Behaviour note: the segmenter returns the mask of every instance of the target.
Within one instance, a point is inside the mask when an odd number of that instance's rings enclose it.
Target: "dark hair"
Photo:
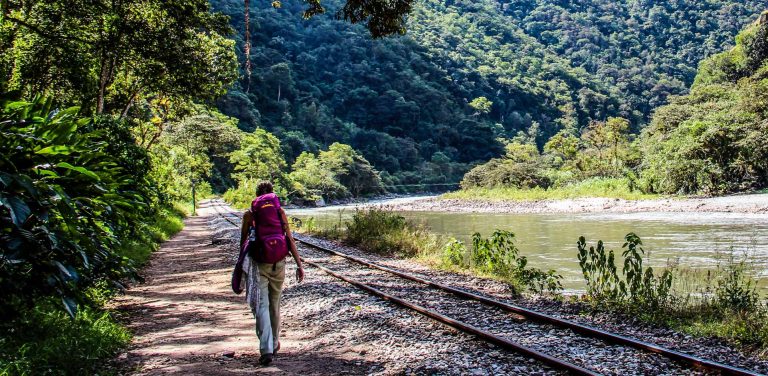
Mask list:
[[[256,191],[257,196],[261,196],[269,193],[273,193],[273,186],[271,182],[267,181],[263,181],[258,183]]]

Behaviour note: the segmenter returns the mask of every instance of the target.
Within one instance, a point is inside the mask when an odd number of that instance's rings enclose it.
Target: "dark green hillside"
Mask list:
[[[394,37],[372,40],[365,28],[320,16],[307,22],[296,18],[302,6],[285,4],[282,9],[255,9],[251,18],[254,24],[252,58],[254,68],[250,93],[244,93],[245,82],[218,103],[221,110],[240,119],[244,129],[262,126],[280,136],[289,163],[303,151],[316,151],[337,141],[349,144],[362,152],[378,169],[400,175],[402,182],[433,182],[458,181],[466,167],[450,163],[442,168],[448,175],[426,176],[414,174],[411,179],[404,171],[414,172],[431,160],[444,164],[450,161],[462,163],[485,160],[501,152],[501,144],[493,142],[497,135],[489,123],[480,117],[466,102],[461,87],[446,77],[446,73],[430,61],[423,48],[410,37]],[[232,16],[234,27],[242,29],[242,1],[214,1],[215,7]]]
[[[622,112],[639,121],[647,120],[653,109],[665,103],[668,96],[685,93],[695,77],[698,62],[733,45],[733,37],[765,8],[766,2],[757,0],[733,1],[706,0],[702,1],[678,1],[660,2],[645,0],[636,1],[574,0],[512,0],[500,2],[504,14],[511,17],[530,35],[570,62],[575,67],[581,67],[601,81],[613,87],[624,101]]]
[[[610,88],[601,84],[583,70],[571,68],[569,61],[554,54],[524,32],[515,22],[500,14],[497,3],[489,1],[458,1],[450,5],[434,0],[425,0],[417,7],[411,20],[411,36],[427,49],[431,61],[439,65],[462,90],[461,95],[466,99],[487,97],[493,104],[484,120],[492,124],[500,124],[503,128],[502,135],[509,139],[533,126],[536,133],[531,132],[541,144],[561,129],[576,129],[594,119],[601,119],[618,113],[620,101],[610,95]]]
[[[450,1],[424,0],[415,5],[406,36],[372,40],[367,29],[323,16],[304,21],[299,18],[304,8],[301,3],[286,2],[278,9],[260,5],[252,9],[253,73],[249,89],[245,79],[218,103],[221,111],[239,119],[243,130],[262,126],[279,136],[289,164],[303,151],[315,152],[337,141],[352,145],[385,174],[385,183],[397,184],[457,182],[470,165],[501,155],[503,142],[520,135],[541,147],[560,130],[576,135],[592,121],[618,117],[629,119],[635,132],[645,124],[654,107],[666,103],[668,95],[684,93],[692,81],[699,60],[731,43],[735,34],[758,14],[758,1],[736,2],[682,1],[659,5],[644,2],[578,1]],[[241,0],[212,0],[214,8],[232,17],[232,26],[242,34],[244,18]],[[324,4],[331,15],[338,4],[330,0]]]

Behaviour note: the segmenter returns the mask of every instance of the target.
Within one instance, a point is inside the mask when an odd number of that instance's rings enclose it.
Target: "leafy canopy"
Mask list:
[[[642,177],[647,190],[666,193],[694,193],[715,194],[768,187],[768,170],[765,163],[768,153],[766,138],[768,131],[768,52],[768,24],[750,26],[738,36],[736,48],[714,56],[704,62],[690,94],[673,100],[671,104],[658,110],[651,124],[644,132],[642,142],[643,148]]]
[[[133,104],[145,97],[156,95],[177,98],[181,101],[208,100],[223,94],[236,79],[237,62],[234,52],[234,42],[225,38],[230,30],[226,17],[209,11],[207,0],[138,1],[132,0],[111,2],[71,0],[45,1],[4,1],[0,37],[4,57],[1,65],[0,86],[5,91],[17,91],[26,96],[41,92],[54,93],[58,103],[80,105],[85,113],[109,113],[126,115]]]

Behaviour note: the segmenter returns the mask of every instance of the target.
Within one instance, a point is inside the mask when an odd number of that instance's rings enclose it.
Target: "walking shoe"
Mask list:
[[[272,362],[273,358],[272,354],[265,354],[260,357],[259,362],[262,366],[267,366]]]

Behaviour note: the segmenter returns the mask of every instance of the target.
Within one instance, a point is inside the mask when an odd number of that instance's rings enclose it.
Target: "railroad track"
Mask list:
[[[302,239],[296,238],[299,243],[334,257],[323,261],[323,266],[316,260],[303,259],[305,263],[381,298],[414,311],[503,348],[534,358],[556,369],[579,375],[622,374],[626,375],[651,372],[660,368],[668,370],[669,374],[695,374],[710,373],[728,375],[760,375],[758,373],[662,347],[651,343],[609,332],[500,301],[488,296],[460,289],[397,270]],[[218,201],[214,201],[215,211],[224,219],[235,227],[239,227],[240,215],[230,211]],[[596,356],[587,349],[606,347],[608,343],[610,347],[609,358]],[[562,353],[555,356],[544,351],[549,345],[560,348]],[[328,266],[343,268],[344,276]],[[536,323],[535,328],[525,324],[525,319]],[[562,351],[562,341],[569,341],[566,350]],[[392,276],[399,278],[392,281]]]

